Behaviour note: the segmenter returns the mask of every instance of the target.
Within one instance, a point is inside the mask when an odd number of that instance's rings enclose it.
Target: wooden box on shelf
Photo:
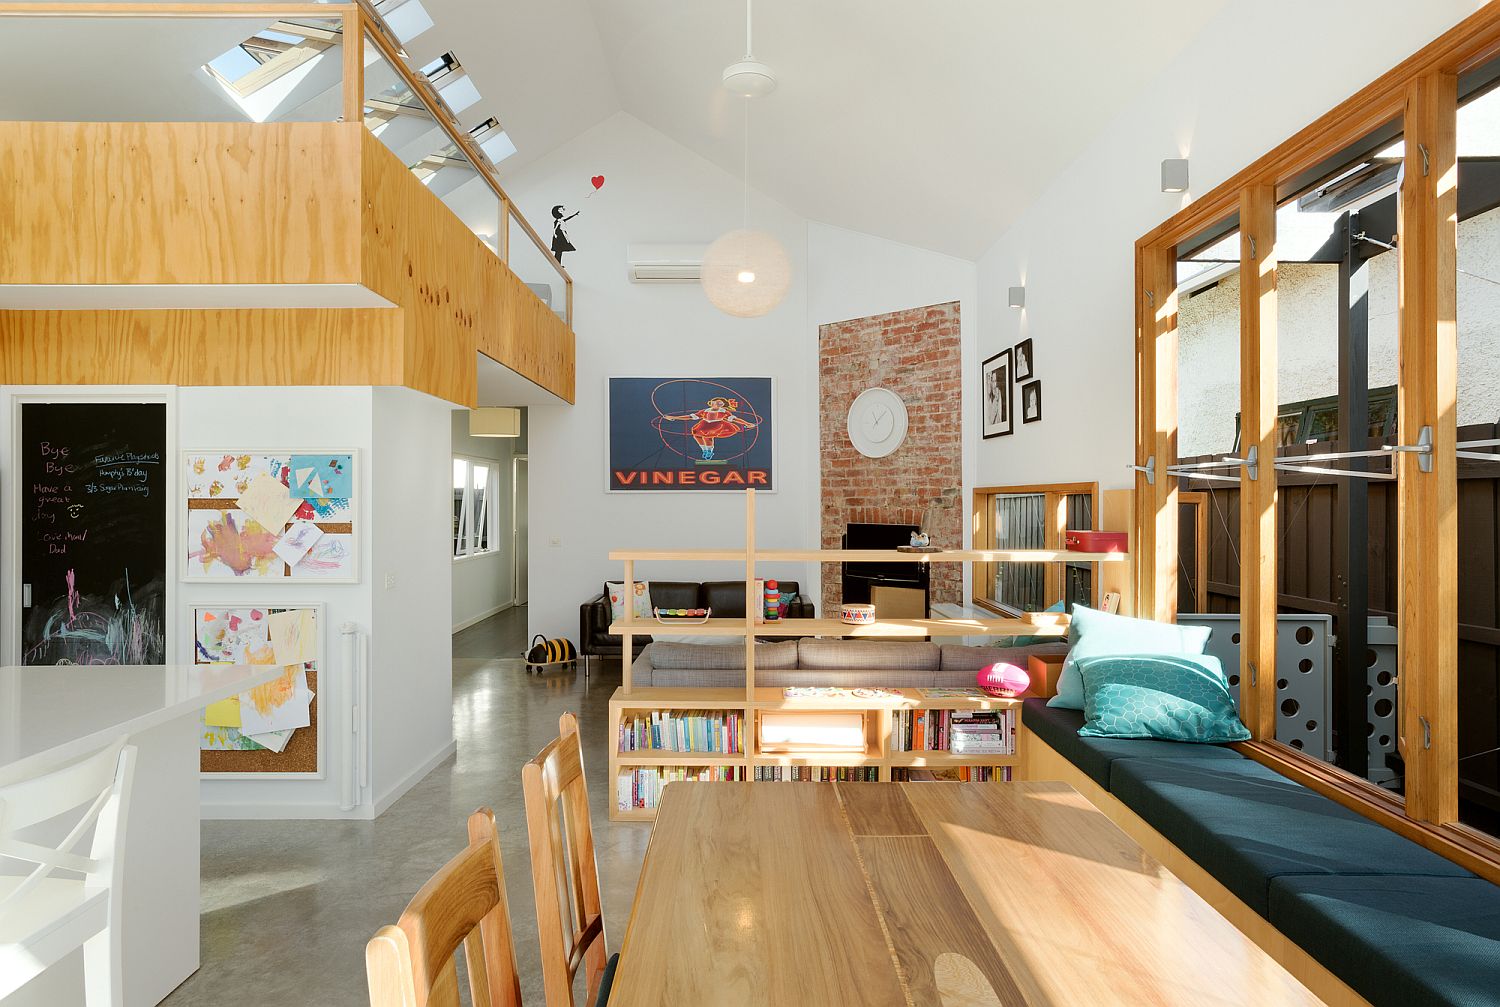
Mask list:
[[[1057,680],[1066,659],[1066,654],[1052,654],[1038,655],[1034,654],[1029,656],[1027,669],[1030,679],[1030,685],[1026,692],[1027,696],[1049,698],[1057,694]]]

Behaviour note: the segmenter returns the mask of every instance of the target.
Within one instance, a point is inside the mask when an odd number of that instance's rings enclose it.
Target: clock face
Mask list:
[[[862,392],[851,405],[847,419],[847,429],[852,444],[863,455],[874,458],[887,456],[898,449],[906,436],[908,419],[905,404],[899,396],[886,388],[870,388]]]

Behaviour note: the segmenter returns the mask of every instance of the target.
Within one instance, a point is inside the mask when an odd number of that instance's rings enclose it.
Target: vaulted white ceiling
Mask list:
[[[780,76],[777,92],[750,104],[750,184],[810,218],[969,258],[977,257],[1128,100],[1225,5],[1226,0],[927,0],[759,0],[755,8],[755,53]],[[746,103],[722,90],[719,74],[745,51],[743,0],[423,0],[437,26],[408,46],[414,56],[454,49],[520,150],[501,169],[512,172],[622,108],[729,171],[741,172]]]

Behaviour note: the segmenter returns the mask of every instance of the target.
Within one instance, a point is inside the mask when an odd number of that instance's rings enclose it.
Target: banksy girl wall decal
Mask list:
[[[661,420],[676,421],[697,420],[689,432],[701,450],[703,461],[713,460],[716,439],[729,437],[746,430],[752,429],[758,424],[746,420],[736,415],[740,403],[736,398],[714,397],[709,400],[704,408],[690,413],[673,415],[662,415]]]
[[[561,265],[564,252],[576,251],[575,246],[571,243],[564,225],[578,215],[579,211],[567,212],[563,204],[554,205],[551,212],[554,220],[554,226],[551,249],[557,262]]]

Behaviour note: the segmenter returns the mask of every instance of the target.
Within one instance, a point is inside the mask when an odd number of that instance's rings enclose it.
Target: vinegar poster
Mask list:
[[[774,489],[773,378],[725,378],[613,377],[608,380],[608,464],[607,489],[612,492],[707,492]]]

